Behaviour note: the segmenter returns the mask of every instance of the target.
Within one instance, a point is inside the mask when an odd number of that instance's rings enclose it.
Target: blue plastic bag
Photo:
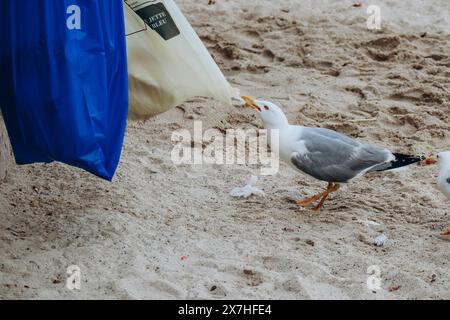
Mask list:
[[[118,164],[122,147],[128,108],[128,88],[125,32],[122,0],[1,0],[0,5],[0,104],[17,164],[58,161],[82,168],[107,180],[111,180]]]

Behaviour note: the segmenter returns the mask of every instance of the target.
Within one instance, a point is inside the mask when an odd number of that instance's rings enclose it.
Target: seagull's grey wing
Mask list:
[[[311,128],[303,128],[299,142],[303,142],[304,148],[292,154],[291,159],[292,164],[300,170],[320,180],[331,182],[347,182],[373,167],[392,160],[393,156],[389,150],[370,145],[363,144],[344,135],[327,129]]]

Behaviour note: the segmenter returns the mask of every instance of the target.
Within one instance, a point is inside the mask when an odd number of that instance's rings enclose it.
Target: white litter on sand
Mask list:
[[[248,181],[246,186],[242,187],[237,187],[233,189],[230,193],[231,196],[236,197],[240,197],[247,198],[253,195],[261,196],[265,196],[265,193],[260,189],[254,186],[258,180],[257,176],[252,175]]]
[[[387,243],[388,239],[386,235],[382,234],[378,236],[374,239],[374,243],[375,245],[380,247],[385,245]]]
[[[367,227],[372,226],[379,226],[383,223],[374,222],[376,221],[366,220],[358,220],[356,221],[362,224]]]

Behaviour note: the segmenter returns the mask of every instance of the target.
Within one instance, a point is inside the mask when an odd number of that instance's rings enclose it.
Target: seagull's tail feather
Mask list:
[[[423,161],[427,158],[423,156],[417,156],[402,154],[397,153],[393,153],[394,157],[395,155],[395,160],[392,161],[380,167],[376,167],[373,171],[385,171],[394,170],[400,168],[419,162]]]

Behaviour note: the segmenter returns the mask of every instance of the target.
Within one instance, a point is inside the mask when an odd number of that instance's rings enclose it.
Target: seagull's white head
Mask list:
[[[245,106],[250,107],[257,110],[266,128],[280,128],[289,125],[288,121],[284,113],[279,106],[271,102],[262,100],[253,100],[252,98],[244,96],[242,97],[245,102]]]
[[[443,170],[450,167],[450,151],[445,151],[447,152],[442,152],[440,153],[436,156],[438,164],[440,170]]]

